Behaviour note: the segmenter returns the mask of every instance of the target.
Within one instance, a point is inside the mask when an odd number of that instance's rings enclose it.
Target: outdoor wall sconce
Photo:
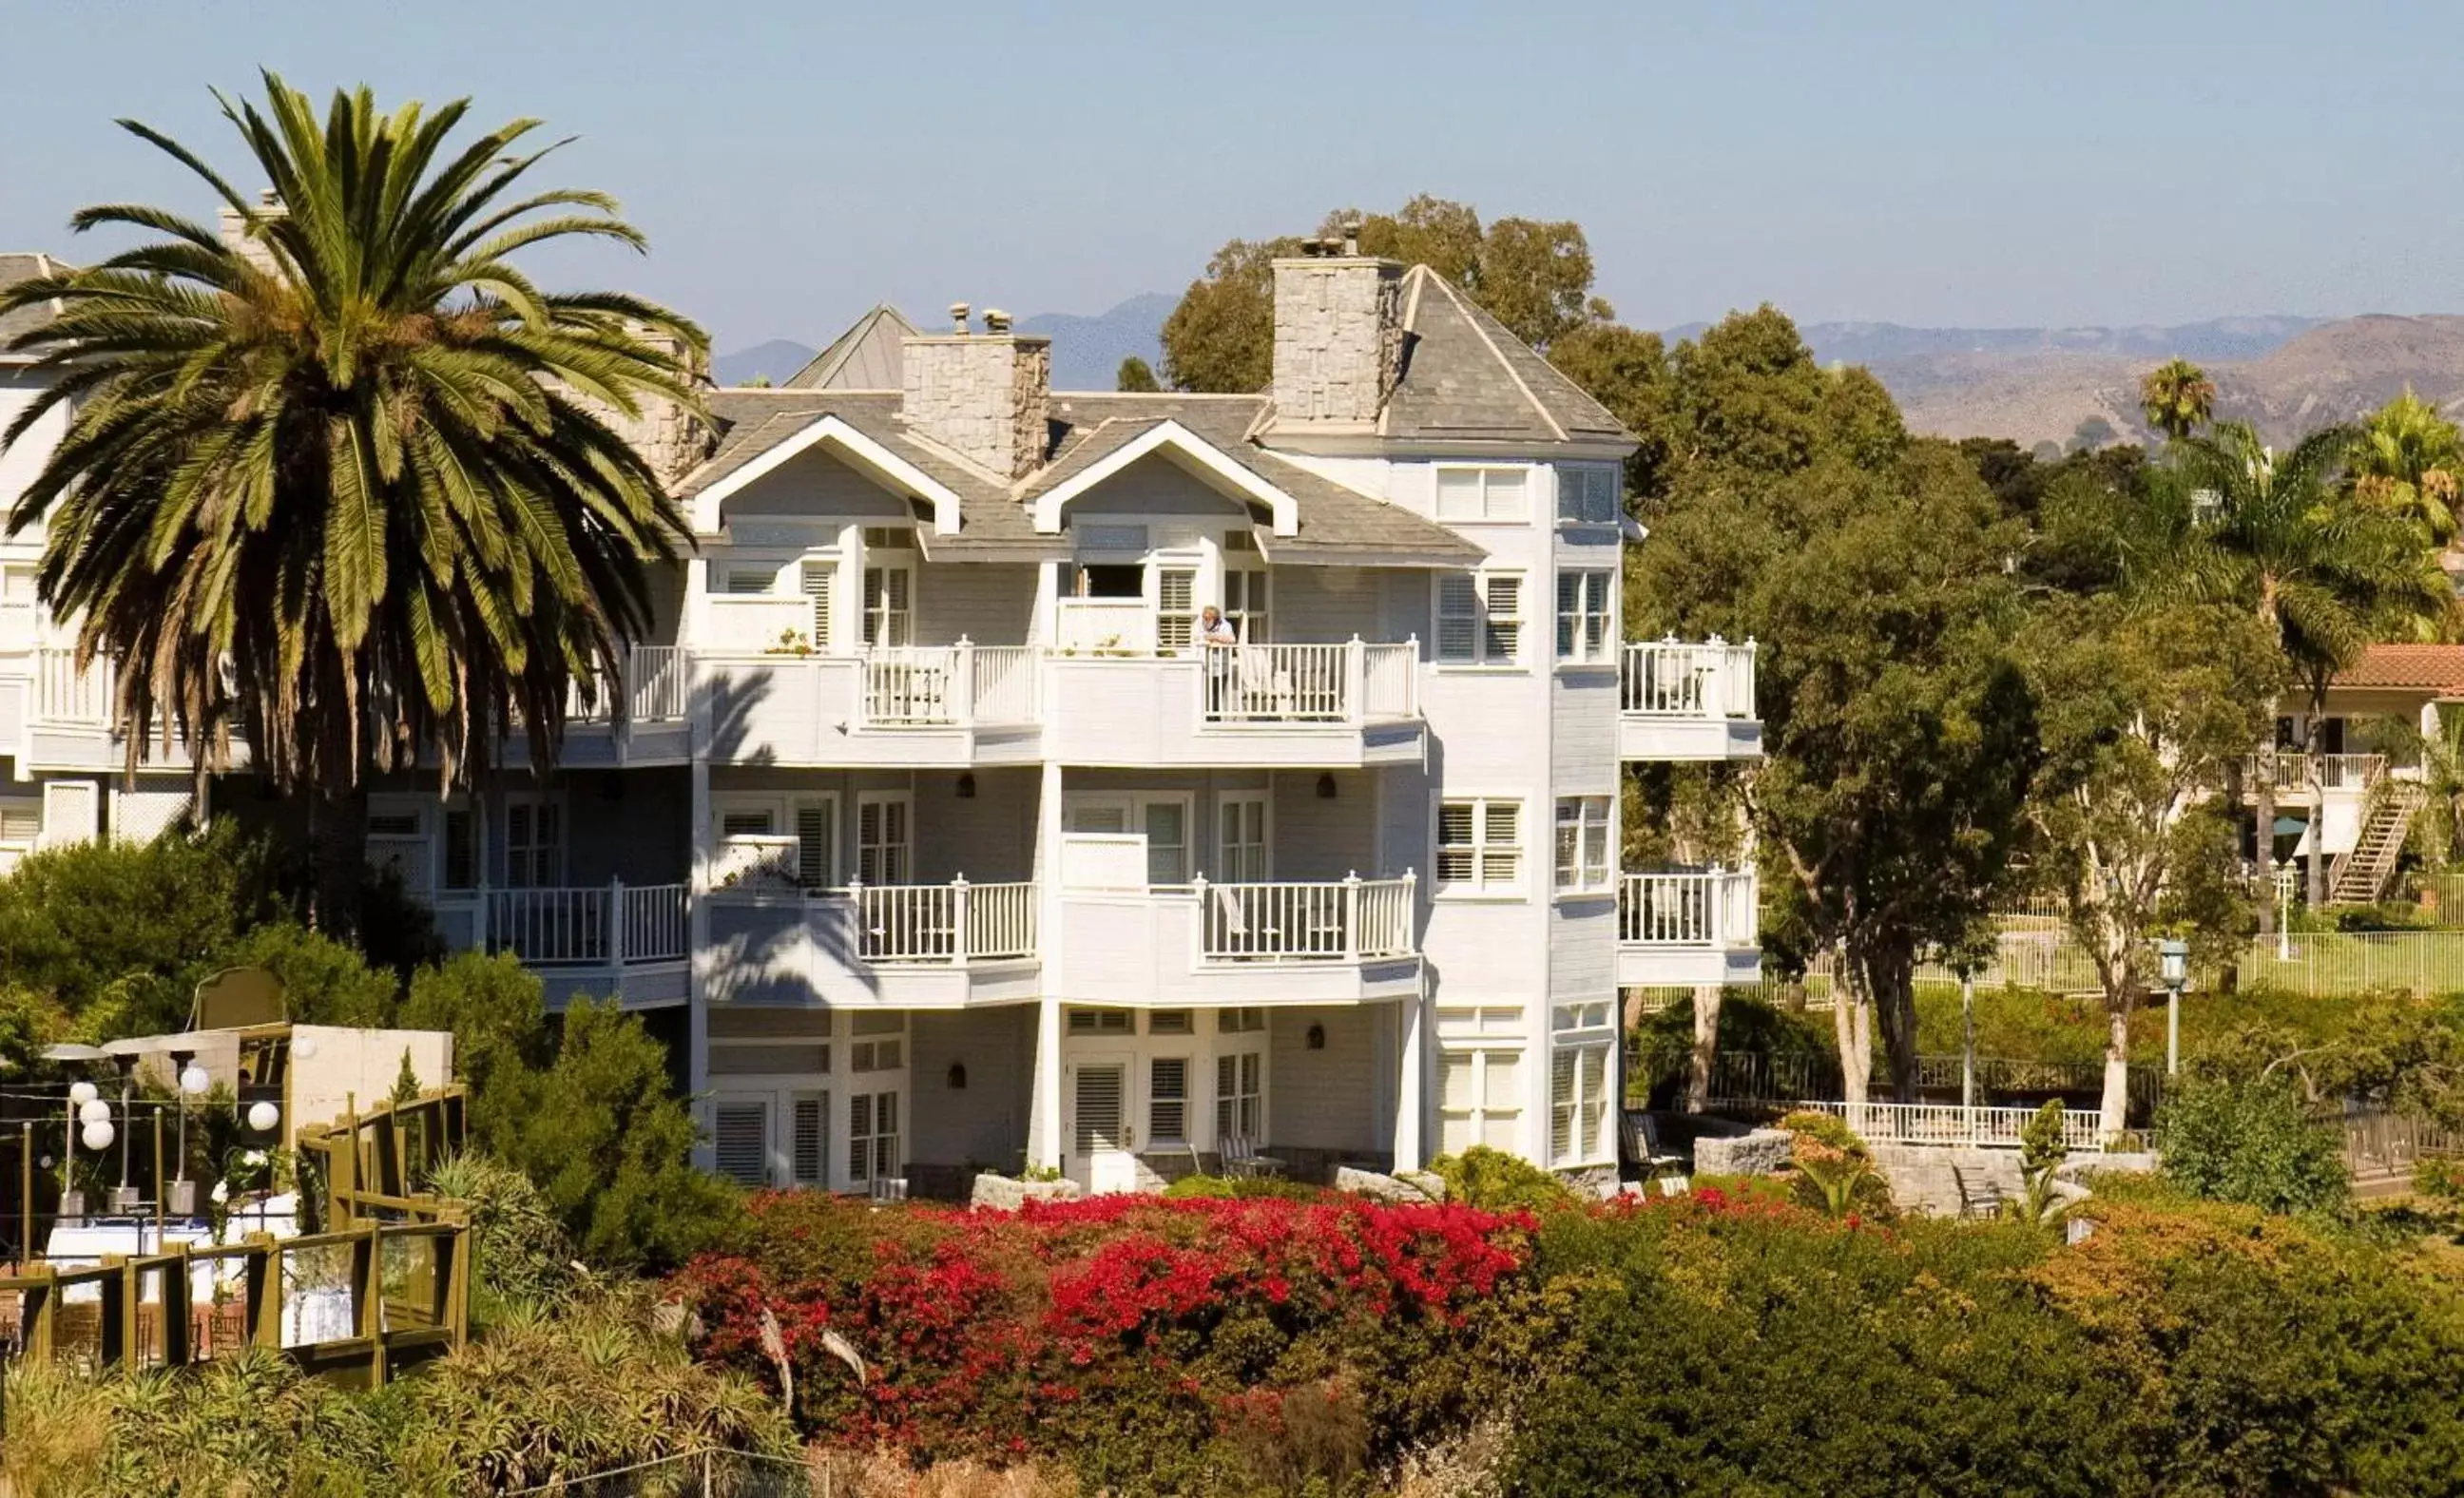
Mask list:
[[[951,1090],[964,1090],[967,1086],[967,1071],[963,1063],[954,1063],[948,1068],[947,1084]]]
[[[1323,1024],[1311,1024],[1306,1033],[1306,1046],[1309,1050],[1323,1050],[1326,1046],[1326,1034]]]
[[[1322,800],[1332,800],[1337,798],[1337,783],[1331,772],[1322,772],[1316,782],[1316,797]]]
[[[956,782],[956,795],[958,800],[974,800],[977,795],[977,782],[974,774],[970,771],[960,773]]]

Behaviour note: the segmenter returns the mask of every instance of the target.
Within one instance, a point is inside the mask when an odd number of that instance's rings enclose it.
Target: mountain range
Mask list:
[[[2026,446],[2067,444],[2099,421],[2123,440],[2146,436],[2136,401],[2139,377],[2163,360],[2180,355],[2202,364],[2217,385],[2219,416],[2249,421],[2273,439],[2284,439],[2329,421],[2356,417],[2409,387],[2453,414],[2464,411],[2464,317],[2371,315],[2333,320],[2277,315],[2232,318],[2170,326],[1926,328],[1878,322],[1817,322],[1799,328],[1817,361],[1867,366],[1897,398],[1912,430],[1941,436],[2003,436]],[[1150,292],[1093,316],[1045,314],[1019,319],[1018,329],[1051,337],[1055,388],[1111,389],[1122,359],[1134,356],[1160,369],[1159,329],[1177,298]],[[813,347],[786,339],[718,356],[714,372],[722,385],[742,384],[761,376],[781,384],[814,356]],[[1670,340],[1697,336],[1708,324],[1693,323],[1666,331]]]

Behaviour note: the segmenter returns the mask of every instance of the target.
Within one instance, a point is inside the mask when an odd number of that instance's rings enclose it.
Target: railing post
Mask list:
[[[475,949],[484,956],[492,950],[491,924],[493,898],[482,869],[475,890],[475,909],[473,924]]]
[[[1415,954],[1418,950],[1417,937],[1418,908],[1417,903],[1417,875],[1414,869],[1408,867],[1402,879],[1403,891],[1400,936],[1403,951]]]
[[[1208,881],[1201,870],[1193,876],[1192,887],[1196,896],[1197,915],[1194,934],[1198,944],[1193,963],[1204,961],[1214,944],[1211,939],[1213,908],[1208,898]]]
[[[1704,936],[1706,943],[1716,948],[1725,945],[1727,917],[1726,903],[1726,878],[1723,867],[1715,862],[1710,871],[1706,892],[1705,929]]]
[[[1744,653],[1743,691],[1739,697],[1732,705],[1736,716],[1750,718],[1757,716],[1756,700],[1758,662],[1758,644],[1750,634],[1742,647]]]
[[[250,1234],[245,1242],[248,1251],[244,1263],[245,1287],[249,1304],[249,1339],[255,1346],[278,1350],[281,1345],[281,1296],[279,1245],[269,1234]]]
[[[1346,959],[1355,962],[1359,960],[1362,947],[1359,923],[1362,882],[1355,870],[1348,872],[1343,886],[1345,952]]]
[[[1345,690],[1347,698],[1345,716],[1346,721],[1357,725],[1366,719],[1366,666],[1365,646],[1360,636],[1355,632],[1346,646]]]
[[[953,965],[963,965],[968,958],[968,940],[970,898],[968,882],[962,872],[953,879]]]
[[[959,699],[948,708],[954,722],[960,727],[972,727],[975,720],[977,687],[975,676],[975,649],[969,637],[962,633],[953,648],[953,668],[951,673],[951,688]]]
[[[1705,652],[1709,663],[1702,679],[1703,701],[1698,705],[1701,716],[1716,718],[1726,716],[1728,700],[1727,645],[1721,634],[1714,632],[1707,638]]]
[[[621,969],[625,961],[625,913],[624,887],[621,879],[611,878],[608,888],[608,909],[604,927],[604,943],[607,962],[611,969]]]

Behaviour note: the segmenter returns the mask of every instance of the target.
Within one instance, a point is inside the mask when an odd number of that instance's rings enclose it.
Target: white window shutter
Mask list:
[[[53,781],[43,784],[42,834],[38,845],[45,848],[65,847],[91,841],[99,834],[99,784],[92,781]]]

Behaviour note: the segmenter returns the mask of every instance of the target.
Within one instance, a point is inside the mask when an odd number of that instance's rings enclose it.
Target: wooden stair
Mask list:
[[[2329,898],[2338,903],[2376,902],[2395,869],[2413,819],[2426,800],[2426,791],[2418,782],[2387,780],[2374,787],[2353,849],[2334,857],[2329,871]]]

